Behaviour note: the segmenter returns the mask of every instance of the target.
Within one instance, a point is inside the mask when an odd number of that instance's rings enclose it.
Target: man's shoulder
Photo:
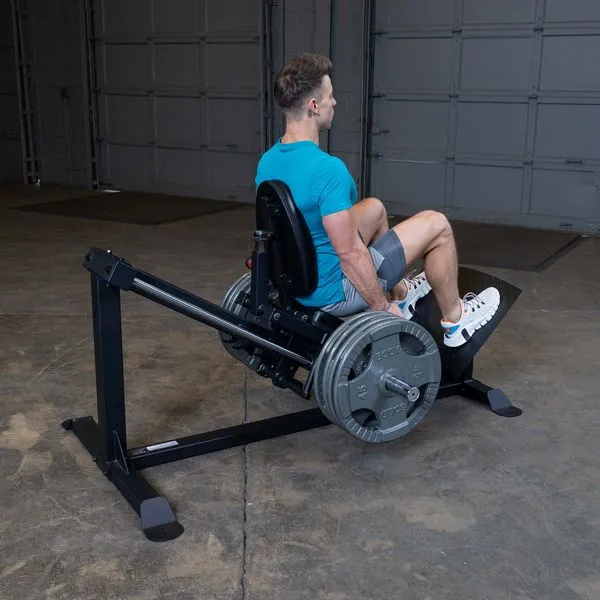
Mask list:
[[[350,175],[349,171],[343,160],[338,157],[321,150],[320,150],[315,161],[315,174],[319,176],[325,176],[326,178],[337,177],[345,177]]]
[[[313,196],[320,206],[320,211],[323,216],[349,208],[353,205],[355,198],[355,183],[349,170],[341,158],[324,152],[318,168],[313,171],[312,186]]]
[[[277,152],[277,144],[274,144],[274,145],[264,151],[260,156],[259,160],[259,164],[263,163],[266,161]]]

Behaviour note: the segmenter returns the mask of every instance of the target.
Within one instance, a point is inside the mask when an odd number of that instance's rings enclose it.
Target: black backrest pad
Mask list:
[[[294,203],[290,189],[283,181],[269,180],[260,184],[257,191],[256,206],[256,221],[257,229],[270,231],[274,234],[271,243],[270,278],[277,289],[283,283],[291,295],[300,297],[308,295],[317,287],[317,267],[315,250],[310,232],[302,214]],[[281,260],[276,260],[278,254]]]

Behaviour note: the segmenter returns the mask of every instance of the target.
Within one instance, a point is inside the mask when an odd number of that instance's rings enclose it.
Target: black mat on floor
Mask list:
[[[140,192],[123,191],[115,193],[98,192],[82,197],[15,207],[21,210],[72,217],[146,225],[158,225],[213,214],[246,206],[244,203],[231,201],[219,201],[200,198],[192,198]]]
[[[574,249],[588,237],[578,234],[565,232],[530,229],[516,227],[460,222],[452,222],[460,263],[525,271],[541,272]],[[401,217],[394,217],[390,219],[391,226],[405,219]]]

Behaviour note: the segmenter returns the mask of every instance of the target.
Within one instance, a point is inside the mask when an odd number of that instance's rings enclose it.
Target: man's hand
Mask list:
[[[322,222],[332,244],[341,261],[341,268],[350,281],[372,310],[384,311],[388,309],[389,303],[380,284],[370,253],[360,237],[357,226],[353,221],[350,210],[344,210],[323,217]],[[399,308],[395,306],[389,310],[401,316]]]
[[[404,318],[404,316],[402,312],[396,303],[392,302],[391,301],[389,308],[387,312],[388,312],[401,317]]]

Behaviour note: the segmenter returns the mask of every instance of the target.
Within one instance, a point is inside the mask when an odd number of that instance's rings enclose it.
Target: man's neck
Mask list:
[[[286,126],[286,130],[281,139],[281,143],[291,143],[303,141],[311,141],[317,145],[319,145],[319,132],[313,121],[308,122],[303,120],[299,122],[288,122]]]

